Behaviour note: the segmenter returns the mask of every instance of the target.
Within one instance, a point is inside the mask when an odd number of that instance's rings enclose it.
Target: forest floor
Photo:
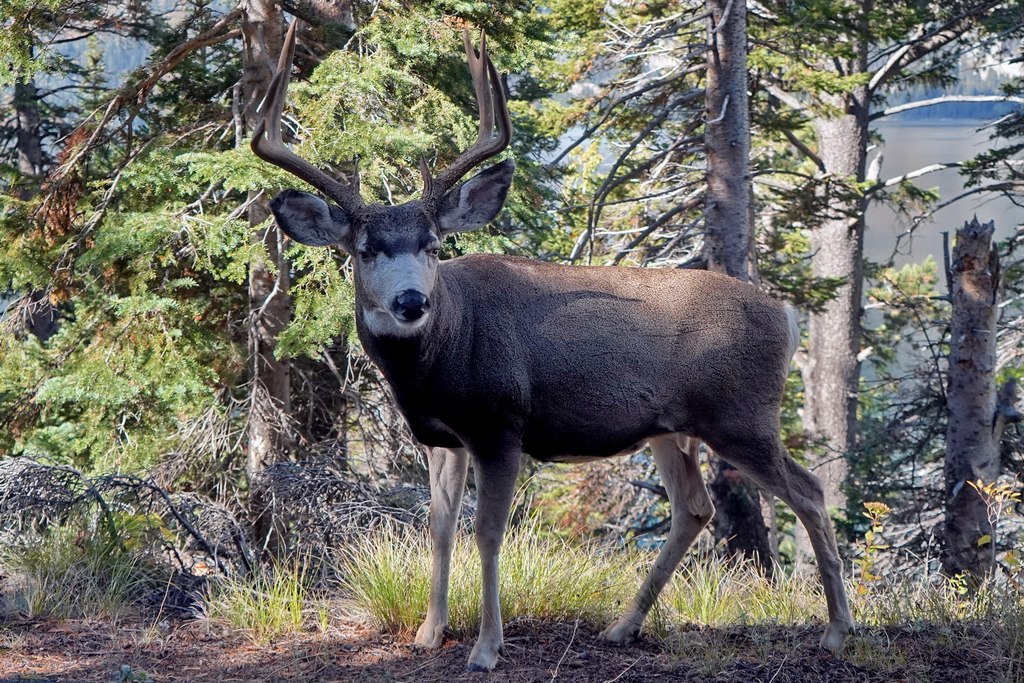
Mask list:
[[[988,629],[982,625],[926,626],[865,630],[853,638],[842,657],[835,657],[817,647],[822,626],[747,626],[718,629],[692,627],[663,640],[647,636],[630,646],[614,646],[598,641],[596,630],[578,623],[513,622],[506,625],[506,652],[491,675],[463,671],[472,640],[449,638],[438,651],[426,652],[413,646],[411,634],[388,635],[355,621],[335,622],[326,629],[292,634],[258,645],[242,633],[204,619],[161,623],[110,619],[82,621],[23,621],[0,627],[0,683],[54,681],[124,682],[129,681],[340,681],[352,683],[387,681],[521,683],[546,681],[627,682],[666,681],[776,683],[813,681],[846,682],[941,681],[945,683],[1024,680],[1019,661],[991,647]]]

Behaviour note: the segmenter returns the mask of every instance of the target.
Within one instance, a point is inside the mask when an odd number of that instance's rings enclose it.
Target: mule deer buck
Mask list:
[[[439,262],[438,249],[446,235],[482,227],[498,215],[511,184],[514,163],[506,159],[456,186],[465,173],[507,147],[512,130],[502,85],[482,39],[478,57],[466,32],[464,41],[479,108],[478,141],[435,177],[422,161],[424,188],[420,199],[398,206],[367,205],[360,197],[357,180],[341,183],[283,146],[280,120],[295,46],[293,21],[252,144],[255,154],[306,181],[333,201],[287,189],[271,202],[278,224],[292,239],[307,245],[340,245],[353,259],[357,331],[364,348],[386,378],[415,437],[427,447],[431,490],[429,525],[432,542],[432,577],[428,611],[415,642],[433,649],[441,644],[448,619],[448,582],[453,539],[470,460],[474,463],[478,497],[475,534],[482,565],[481,631],[467,663],[470,670],[492,670],[503,647],[498,588],[498,557],[511,505],[522,451],[544,461],[584,460],[632,452],[648,443],[671,504],[672,527],[651,571],[626,611],[601,634],[616,644],[636,637],[650,608],[687,548],[715,512],[698,467],[697,445],[702,441],[764,488],[789,504],[807,529],[818,562],[830,618],[821,645],[838,651],[853,626],[841,575],[841,563],[818,479],[790,459],[780,440],[780,406],[785,378],[799,338],[793,311],[739,280],[705,271],[563,266],[504,256],[474,254]]]

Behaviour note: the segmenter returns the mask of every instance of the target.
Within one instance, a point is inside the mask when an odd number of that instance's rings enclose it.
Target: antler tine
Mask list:
[[[490,61],[486,43],[486,34],[481,30],[481,37],[480,56],[476,55],[472,44],[471,37],[468,30],[463,30],[463,36],[464,48],[466,53],[478,106],[478,119],[479,123],[477,140],[474,146],[489,142],[493,135],[494,125],[494,104],[488,85],[489,70],[487,65]],[[500,87],[495,83],[495,89]]]
[[[431,176],[425,162],[421,162],[421,172],[424,178],[424,189],[421,200],[426,204],[433,204],[464,175],[471,169],[483,161],[498,154],[507,147],[511,139],[511,122],[504,90],[497,70],[488,54],[485,34],[481,31],[481,47],[479,57],[476,53],[468,30],[463,31],[463,40],[478,105],[479,124],[477,139],[473,146],[461,154],[435,178]],[[496,137],[494,131],[496,121],[500,127]]]
[[[358,190],[358,181],[348,184],[340,182],[287,148],[283,142],[281,121],[295,48],[296,20],[289,27],[277,66],[261,108],[262,115],[252,138],[251,147],[255,154],[266,161],[287,171],[308,183],[335,201],[349,213],[356,212],[363,205]]]

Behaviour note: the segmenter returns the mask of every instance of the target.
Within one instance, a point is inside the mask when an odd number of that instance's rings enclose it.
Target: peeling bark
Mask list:
[[[997,303],[1000,276],[998,255],[992,244],[994,222],[983,225],[975,219],[958,230],[951,269],[952,283],[952,314],[947,399],[948,422],[945,467],[945,501],[943,571],[951,576],[966,572],[977,581],[983,578],[994,568],[995,543],[986,500],[970,482],[993,483],[999,474],[999,444],[995,429],[998,423],[998,406],[995,380]],[[990,541],[979,543],[987,535]]]

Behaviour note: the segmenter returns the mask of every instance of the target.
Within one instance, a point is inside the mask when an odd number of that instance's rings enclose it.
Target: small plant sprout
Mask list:
[[[860,570],[855,590],[857,595],[866,595],[869,591],[869,586],[874,582],[878,581],[881,577],[875,573],[875,566],[879,552],[890,547],[881,540],[880,535],[883,530],[885,517],[891,512],[891,508],[883,502],[872,501],[864,503],[864,516],[868,518],[870,525],[864,536],[863,542],[858,544],[861,550],[861,556],[854,561]]]
[[[979,547],[991,544],[994,551],[992,557],[993,564],[992,569],[993,574],[1000,561],[1006,566],[1009,579],[1015,587],[1019,587],[1019,575],[1021,568],[1021,559],[1013,548],[1000,553],[996,544],[1000,525],[1008,515],[1013,514],[1016,505],[1023,499],[1017,474],[1010,479],[986,483],[982,479],[967,482],[984,501],[986,505],[990,532],[980,536],[976,542]]]

